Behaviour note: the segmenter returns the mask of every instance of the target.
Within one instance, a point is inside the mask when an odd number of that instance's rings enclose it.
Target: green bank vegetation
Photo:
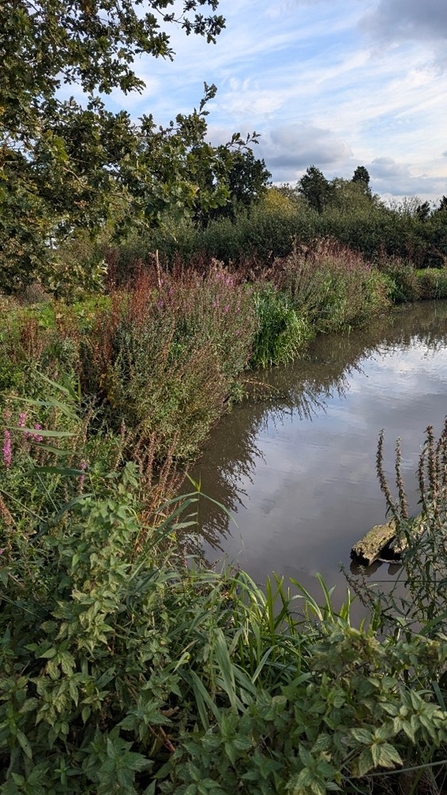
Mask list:
[[[437,442],[429,428],[418,476],[426,533],[413,537],[397,456],[397,499],[393,498],[377,461],[385,499],[407,541],[403,592],[380,593],[353,579],[343,607],[335,613],[330,593],[321,581],[321,605],[296,582],[292,596],[282,578],[272,578],[262,590],[243,572],[218,574],[204,566],[196,533],[197,489],[177,498],[182,473],[224,411],[247,393],[254,369],[291,361],[302,354],[313,335],[360,328],[395,302],[446,297],[446,199],[434,208],[413,200],[391,208],[371,194],[367,169],[358,166],[351,180],[328,180],[312,165],[296,187],[269,188],[268,171],[249,146],[257,139],[234,135],[227,145],[212,147],[207,141],[206,115],[216,87],[206,85],[199,109],[161,129],[149,115],[135,124],[126,113],[108,112],[103,97],[115,87],[125,91],[143,88],[131,65],[139,52],[170,58],[169,28],[175,24],[212,41],[224,25],[215,0],[185,1],[179,20],[169,12],[172,2],[149,2],[150,14],[142,17],[134,3],[41,0],[8,4],[0,40],[0,310],[0,409],[2,420],[0,510],[0,786],[7,795],[133,793],[195,795],[210,793],[420,793],[445,791],[447,662],[445,541],[446,431]],[[369,606],[369,619],[360,628],[350,625],[352,592]],[[57,92],[62,80],[82,87],[87,101],[62,100]]]
[[[378,461],[381,484],[398,526],[409,542],[402,573],[405,589],[382,593],[354,578],[343,606],[336,612],[322,580],[320,604],[293,580],[294,597],[282,579],[273,577],[262,590],[243,572],[218,574],[205,568],[195,550],[197,491],[163,501],[159,486],[167,472],[154,472],[154,442],[129,460],[129,450],[137,448],[134,432],[115,432],[95,412],[72,378],[58,383],[30,369],[26,389],[35,395],[23,401],[14,391],[3,397],[0,586],[0,747],[2,790],[7,793],[233,793],[330,793],[444,792],[447,738],[445,509],[447,429],[437,442],[429,428],[418,476],[426,533],[413,536],[397,457],[397,498],[393,498]],[[369,619],[357,628],[350,623],[352,592],[370,608]]]

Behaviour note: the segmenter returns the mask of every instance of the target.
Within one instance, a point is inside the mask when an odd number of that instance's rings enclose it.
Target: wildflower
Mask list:
[[[230,307],[228,303],[227,305],[225,305],[224,309],[224,313],[228,313]]]
[[[35,431],[31,431],[27,432],[27,436],[36,442],[42,442],[44,437],[40,434],[35,432],[42,429],[42,427],[39,423],[35,423],[34,426]]]
[[[4,443],[2,453],[3,451],[3,460],[6,468],[8,469],[12,462],[12,451],[11,434],[6,428],[4,431]]]
[[[21,428],[22,428],[26,426],[26,422],[27,416],[26,412],[22,412],[19,414],[18,427]]]

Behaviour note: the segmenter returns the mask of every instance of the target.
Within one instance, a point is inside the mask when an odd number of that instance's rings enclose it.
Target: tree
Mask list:
[[[373,204],[377,205],[377,197],[373,197],[370,192],[366,191],[363,184],[359,181],[349,180],[341,178],[335,178],[331,183],[334,193],[330,204],[345,213],[349,213],[355,210],[369,212]]]
[[[319,169],[312,165],[308,168],[306,172],[297,184],[297,192],[304,197],[310,206],[319,213],[322,213],[324,209],[330,202],[333,197],[334,189],[330,182],[325,178],[323,174]]]
[[[429,202],[425,201],[417,206],[416,211],[416,216],[420,221],[425,222],[429,217],[431,213],[431,207]]]
[[[215,161],[203,162],[204,168],[198,205],[195,212],[195,220],[203,226],[212,220],[224,217],[235,218],[238,212],[248,209],[259,201],[266,192],[271,175],[267,169],[264,160],[255,157],[249,143],[257,142],[256,133],[243,141],[237,133],[228,144],[217,147]],[[203,191],[205,187],[208,191],[222,189],[225,193],[227,200],[218,205],[214,204],[207,208],[203,202]]]
[[[365,194],[371,196],[370,181],[370,176],[365,166],[358,166],[355,170],[351,181],[356,184],[360,186]]]
[[[447,196],[443,195],[438,206],[435,211],[437,213],[441,212],[444,213],[447,211]]]
[[[125,233],[131,223],[158,224],[166,208],[181,212],[196,212],[201,202],[207,209],[227,203],[231,192],[223,171],[223,150],[242,151],[252,139],[235,136],[226,147],[215,149],[206,143],[206,102],[214,97],[216,88],[205,84],[205,94],[199,108],[187,116],[179,115],[165,128],[157,127],[150,114],[134,123],[126,112],[114,113],[107,110],[103,98],[116,86],[125,92],[142,90],[144,84],[133,69],[134,58],[141,53],[172,59],[168,27],[179,24],[187,34],[199,34],[212,43],[224,26],[224,18],[215,14],[219,0],[183,0],[181,16],[167,10],[179,5],[173,0],[47,0],[5,0],[1,10],[0,47],[0,288],[10,291],[39,276],[49,286],[59,278],[56,266],[58,243],[78,228],[87,229],[93,235],[110,223],[117,233]],[[85,102],[61,99],[57,93],[62,83],[77,84],[87,96]],[[207,171],[218,176],[204,186],[197,177]],[[206,5],[211,13],[207,17],[199,12]]]

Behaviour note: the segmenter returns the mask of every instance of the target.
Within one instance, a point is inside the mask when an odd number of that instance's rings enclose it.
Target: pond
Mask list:
[[[342,598],[347,585],[340,567],[350,568],[350,547],[374,525],[385,521],[385,502],[379,488],[375,462],[379,430],[385,431],[385,468],[394,487],[394,450],[397,437],[401,437],[404,475],[411,513],[418,513],[415,473],[427,426],[433,424],[436,436],[441,432],[447,412],[447,302],[429,302],[394,310],[363,332],[317,338],[304,358],[289,366],[274,369],[250,379],[254,397],[236,408],[215,427],[202,456],[191,475],[201,481],[202,492],[227,507],[237,524],[211,502],[201,499],[199,517],[206,557],[212,562],[222,559],[242,567],[261,585],[272,572],[297,579],[314,593],[319,592],[314,575],[318,571]],[[374,577],[387,580],[395,571],[384,563]]]

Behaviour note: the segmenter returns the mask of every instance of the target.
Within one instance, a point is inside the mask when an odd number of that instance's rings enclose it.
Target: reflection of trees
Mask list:
[[[243,484],[252,478],[257,458],[263,456],[256,443],[259,433],[268,422],[282,423],[286,417],[296,415],[300,418],[310,419],[318,412],[324,411],[328,400],[337,395],[343,395],[349,390],[350,378],[354,370],[361,370],[363,362],[369,357],[398,349],[407,350],[418,342],[434,352],[447,342],[447,301],[423,303],[394,310],[387,316],[380,318],[367,329],[346,335],[321,336],[310,345],[304,357],[292,365],[272,369],[262,374],[256,374],[258,396],[235,408],[214,430],[202,457],[192,471],[193,477],[201,480],[202,491],[233,512],[243,504],[245,494]],[[206,541],[219,548],[221,539],[233,530],[228,516],[212,501],[200,499],[199,521]]]

